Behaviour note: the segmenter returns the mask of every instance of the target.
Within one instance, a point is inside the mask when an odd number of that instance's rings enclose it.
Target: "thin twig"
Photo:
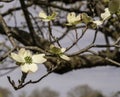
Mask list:
[[[8,80],[14,89],[17,90],[22,88],[29,84],[32,84],[40,82],[42,79],[46,77],[50,74],[59,67],[57,66],[59,65],[56,66],[50,71],[41,77],[39,79],[35,81],[29,80],[29,81],[25,83],[22,81],[22,83],[21,83],[17,86],[16,86],[14,81],[12,80],[11,79],[8,75],[7,79],[8,77]],[[19,82],[21,82],[20,80]],[[25,80],[25,79],[24,78],[24,80]]]
[[[7,57],[8,57],[9,54],[17,48],[14,48],[10,50],[4,54],[0,57],[0,61],[2,61]]]
[[[77,38],[76,41],[71,44],[72,45],[65,50],[67,51],[69,50],[76,45],[78,41],[82,38],[86,31],[87,31],[88,27],[87,27],[82,31],[82,35]]]

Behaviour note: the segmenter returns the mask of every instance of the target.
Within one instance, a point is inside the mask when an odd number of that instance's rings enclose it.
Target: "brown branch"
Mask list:
[[[16,47],[12,49],[1,56],[0,57],[0,61],[2,61],[6,58],[7,58],[10,53],[16,49]]]
[[[87,1],[85,0],[48,0],[49,3],[56,1],[57,2],[62,2],[66,4],[72,4],[77,2],[78,1]]]
[[[11,2],[15,0],[0,0],[0,2],[10,3]]]
[[[77,9],[67,8],[63,7],[53,4],[49,3],[45,1],[35,0],[33,0],[34,4],[37,5],[43,5],[47,7],[50,7],[57,8],[57,9],[69,12],[73,12],[82,13],[86,13],[90,15],[91,13],[88,11],[81,11]]]
[[[4,20],[1,14],[0,15],[0,24],[1,28],[7,36],[11,43],[13,47],[13,49],[12,49],[6,53],[4,54],[0,57],[0,61],[4,60],[7,56],[8,58],[8,56],[12,51],[16,49],[17,45],[11,33],[11,31]]]
[[[31,18],[30,18],[28,10],[24,0],[19,0],[24,14],[27,25],[32,39],[34,43],[35,46],[36,40],[35,39],[36,33],[35,33],[33,25],[31,21]]]
[[[50,74],[57,68],[58,68],[58,65],[56,66],[50,71],[41,77],[37,80],[34,81],[30,80],[29,81],[24,83],[25,80],[27,76],[27,74],[23,73],[22,74],[21,80],[18,80],[19,84],[17,87],[15,83],[12,79],[11,81],[11,79],[8,75],[7,79],[8,77],[8,80],[14,89],[17,90],[22,88],[29,84],[34,84],[39,82]]]
[[[0,15],[0,24],[2,28],[6,34],[10,41],[13,46],[13,47],[17,47],[17,45],[13,37],[12,36],[11,31],[8,27],[1,14]]]
[[[88,28],[89,27],[85,27],[85,30],[81,32],[83,33],[75,40],[76,41],[72,43],[71,46],[66,49],[67,52],[69,50],[76,45],[79,40],[83,37]],[[75,30],[76,30],[76,29],[75,28]]]
[[[116,65],[107,61],[105,61],[105,59],[99,56],[91,54],[87,54],[89,55],[83,55],[79,56],[77,55],[69,57],[71,58],[71,61],[69,62],[65,62],[63,61],[62,65],[58,68],[60,69],[55,69],[57,70],[53,71],[60,74],[65,73],[72,70],[76,69],[87,68],[99,66],[104,66],[108,65],[113,66],[119,66],[117,65]],[[13,37],[20,41],[22,43],[27,46],[32,46],[32,41],[30,41],[32,39],[28,36],[30,36],[29,33],[26,32],[22,30],[20,30],[16,28],[13,28],[11,29]],[[40,47],[44,49],[48,48],[46,49],[48,49],[50,45],[49,42],[50,41],[47,41],[39,37],[38,39],[39,43],[35,46],[38,47]],[[93,46],[89,45],[88,48],[82,50],[81,49],[79,53],[81,53],[85,52],[85,51],[90,49],[92,47],[108,47],[106,46],[113,47],[117,47],[119,48],[120,46],[115,44],[116,45],[94,45],[96,44],[92,45]],[[46,68],[49,70],[53,64],[56,64],[56,61],[54,59],[54,58],[45,63]],[[120,62],[120,58],[119,60],[120,56],[119,57],[120,53],[118,53],[120,52],[116,53],[116,55],[112,55],[114,53],[111,53],[112,59],[111,57],[110,59],[117,61],[115,62]],[[108,56],[107,55],[104,51],[100,51],[102,52],[98,52],[104,54],[104,56]],[[118,39],[117,44],[119,41]],[[2,33],[2,34],[6,34],[4,33]],[[21,33],[21,35],[18,34]],[[27,39],[28,41],[26,41]],[[0,32],[1,34],[1,31]]]
[[[98,55],[92,54],[84,54],[84,55],[69,57],[72,59],[68,62],[69,61],[61,61],[61,66],[60,64],[59,68],[57,68],[54,72],[59,74],[63,74],[70,71],[78,69],[89,68],[91,68],[99,66],[111,66],[120,67],[120,52],[115,55],[112,55],[112,57],[110,56],[107,57],[105,53],[105,51],[101,51],[103,52],[99,52],[102,54],[96,54]],[[56,64],[54,59],[54,62],[52,58],[50,61],[51,62],[46,62],[45,66],[46,66],[49,71],[50,66],[54,64]],[[104,58],[103,56],[104,54]]]

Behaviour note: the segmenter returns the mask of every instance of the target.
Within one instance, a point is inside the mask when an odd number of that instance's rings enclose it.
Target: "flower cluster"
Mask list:
[[[114,1],[114,2],[113,1],[113,0],[112,0],[111,0],[110,4],[109,3],[109,8],[105,8],[105,12],[103,13],[101,13],[101,20],[93,20],[92,17],[88,16],[86,13],[82,13],[77,15],[75,14],[77,13],[73,12],[68,13],[67,18],[67,23],[64,25],[69,26],[75,26],[80,23],[91,24],[92,26],[92,23],[98,25],[96,26],[102,25],[104,21],[110,18],[112,13],[114,13],[118,10],[120,9],[120,5],[119,2],[120,4],[119,0],[114,0]],[[43,11],[39,13],[39,17],[44,21],[51,21],[55,19],[57,15],[56,12],[53,12],[51,15],[47,16],[45,12],[43,12]],[[118,3],[116,8],[115,6],[114,8],[114,4],[115,2],[115,4]],[[113,2],[113,5],[112,3],[111,2]]]
[[[32,72],[36,72],[38,70],[38,66],[35,64],[41,64],[45,62],[47,60],[43,57],[45,57],[45,54],[36,54],[32,55],[32,53],[28,50],[23,49],[25,48],[21,48],[18,52],[18,54],[14,53],[11,53],[11,58],[17,62],[19,63],[20,67],[22,72],[27,73]]]

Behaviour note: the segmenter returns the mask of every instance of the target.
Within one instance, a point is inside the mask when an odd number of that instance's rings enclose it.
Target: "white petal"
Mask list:
[[[103,21],[97,20],[92,22],[95,23],[97,26],[102,25]]]
[[[39,13],[39,17],[43,19],[46,19],[47,17],[46,13],[42,11],[42,12]]]
[[[28,73],[29,71],[29,64],[25,64],[20,66],[22,72]]]
[[[81,20],[81,15],[79,13],[76,18],[76,22]]]
[[[28,50],[23,49],[25,48],[21,48],[18,53],[18,55],[24,58],[27,56],[32,56],[32,53]]]
[[[76,22],[75,21],[75,13],[73,12],[69,13],[68,13],[67,17],[67,21],[70,23]]]
[[[32,63],[33,64],[25,64],[20,66],[22,72],[28,73],[31,72],[36,72],[38,69],[37,65]]]
[[[67,61],[71,60],[70,59],[69,57],[63,54],[63,55],[60,56],[61,58]]]
[[[102,17],[103,21],[107,19],[111,16],[110,12],[108,8],[106,8],[104,13],[101,14],[101,19]]]
[[[27,65],[29,66],[29,72],[36,72],[38,70],[38,66],[37,65],[32,63],[32,64]]]
[[[32,56],[32,59],[33,63],[45,63],[43,62],[48,61],[44,58],[45,56],[45,54],[36,54]]]
[[[61,52],[64,53],[66,49],[67,48],[61,48]]]
[[[23,57],[23,55],[24,55],[26,50],[23,48],[21,48],[18,53],[18,55]]]
[[[31,58],[32,54],[29,50],[25,50],[25,52],[23,56],[25,59],[26,56],[30,56]]]
[[[16,61],[22,63],[26,62],[23,60],[23,57],[22,59],[20,55],[19,57],[19,55],[15,53],[11,53],[11,57]]]

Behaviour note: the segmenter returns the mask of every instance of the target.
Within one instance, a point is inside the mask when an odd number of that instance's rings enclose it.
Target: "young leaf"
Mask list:
[[[111,0],[109,3],[109,9],[112,14],[117,12],[120,8],[120,0]]]

